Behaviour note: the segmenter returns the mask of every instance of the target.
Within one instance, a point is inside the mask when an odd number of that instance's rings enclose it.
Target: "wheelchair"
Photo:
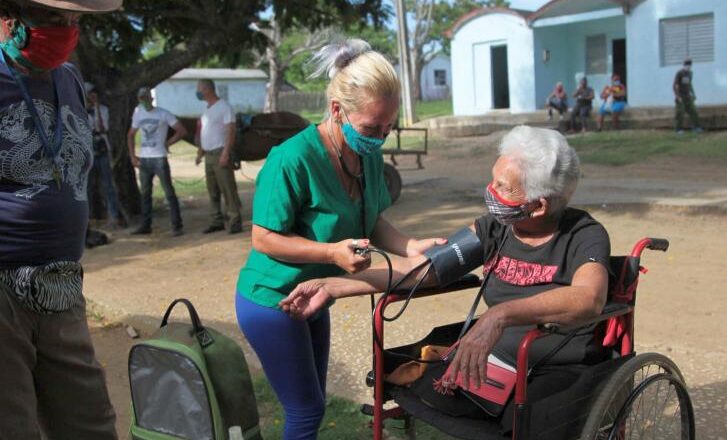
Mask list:
[[[634,321],[635,295],[640,273],[647,272],[639,263],[643,249],[666,251],[670,245],[666,239],[644,238],[637,242],[629,255],[610,257],[608,300],[601,315],[584,325],[596,325],[599,330],[594,334],[610,338],[607,359],[588,368],[567,388],[535,401],[528,401],[528,361],[529,349],[535,341],[556,333],[566,335],[579,330],[553,324],[541,325],[528,332],[520,342],[517,358],[517,379],[511,403],[507,407],[512,416],[512,432],[503,432],[500,420],[452,417],[426,405],[406,387],[386,383],[384,377],[403,363],[401,353],[416,358],[424,345],[452,345],[456,340],[463,323],[456,323],[434,328],[423,340],[404,346],[384,350],[384,311],[389,304],[410,299],[405,291],[395,291],[373,306],[373,343],[374,368],[366,377],[366,384],[373,388],[374,403],[362,405],[362,413],[372,416],[373,440],[383,440],[383,422],[387,419],[402,419],[410,439],[416,437],[412,424],[418,419],[455,438],[481,440],[513,438],[517,440],[540,439],[555,439],[606,440],[642,438],[691,440],[695,438],[695,423],[692,403],[682,373],[668,357],[655,353],[635,354],[634,349]],[[482,281],[475,275],[471,274],[444,288],[423,289],[414,294],[413,299],[478,287]]]

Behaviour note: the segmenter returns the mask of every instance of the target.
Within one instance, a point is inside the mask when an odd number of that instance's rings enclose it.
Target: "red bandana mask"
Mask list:
[[[67,61],[77,45],[80,32],[78,26],[31,27],[25,24],[19,23],[10,33],[10,39],[0,43],[1,48],[12,60],[26,68],[33,71],[43,70],[48,71],[56,68]]]

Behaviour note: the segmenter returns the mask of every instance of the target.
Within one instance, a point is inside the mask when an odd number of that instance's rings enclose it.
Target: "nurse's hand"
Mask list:
[[[315,279],[300,284],[284,299],[279,302],[279,305],[284,312],[288,314],[293,318],[305,320],[327,305],[332,299],[332,295],[327,289],[324,279]]]
[[[368,268],[371,264],[370,254],[366,253],[362,255],[355,253],[355,249],[366,249],[369,245],[369,239],[349,239],[334,243],[329,244],[328,257],[329,263],[335,264],[349,273],[356,273]]]

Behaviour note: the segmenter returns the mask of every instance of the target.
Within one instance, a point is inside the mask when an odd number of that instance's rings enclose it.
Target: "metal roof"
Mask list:
[[[634,6],[643,0],[551,0],[529,16],[528,20],[532,22],[539,19],[556,17],[586,13],[617,8],[622,8],[626,14]]]
[[[214,68],[187,68],[178,72],[169,79],[174,80],[194,80],[205,79],[222,80],[227,79],[231,80],[240,79],[245,80],[254,79],[267,80],[268,76],[265,72],[259,69],[236,69]]]

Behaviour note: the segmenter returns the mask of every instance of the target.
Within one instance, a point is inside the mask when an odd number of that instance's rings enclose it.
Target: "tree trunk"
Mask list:
[[[135,93],[131,93],[125,96],[112,97],[108,102],[110,116],[109,139],[112,147],[110,158],[112,166],[113,176],[122,210],[128,218],[138,216],[141,212],[141,205],[140,192],[137,184],[135,172],[129,157],[126,138],[127,129],[130,125],[130,121],[136,102]]]
[[[278,103],[279,93],[283,82],[284,72],[280,67],[280,63],[278,62],[277,57],[268,57],[269,67],[269,80],[266,92],[266,99],[264,112],[275,112],[279,111],[279,101]]]
[[[423,67],[421,51],[416,47],[410,49],[410,60],[411,66],[410,70],[411,74],[412,93],[415,101],[421,101],[422,99],[421,85],[420,81],[421,77],[421,72]]]

